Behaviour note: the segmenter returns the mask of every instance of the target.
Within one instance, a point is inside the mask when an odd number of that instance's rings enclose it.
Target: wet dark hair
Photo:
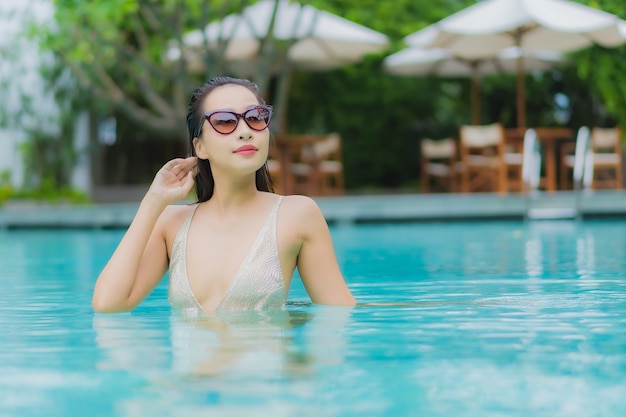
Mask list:
[[[244,87],[251,91],[256,97],[261,105],[266,104],[257,85],[249,80],[229,77],[225,76],[220,76],[212,79],[195,90],[189,101],[187,117],[187,124],[189,139],[189,156],[196,156],[193,139],[200,136],[205,119],[204,120],[203,103],[212,91],[219,87],[227,85],[239,85]],[[198,202],[203,202],[208,200],[212,197],[214,190],[214,180],[210,164],[208,160],[198,159],[198,173],[195,179],[195,190]],[[272,183],[266,163],[255,173],[256,185],[258,190],[263,191],[274,192]]]

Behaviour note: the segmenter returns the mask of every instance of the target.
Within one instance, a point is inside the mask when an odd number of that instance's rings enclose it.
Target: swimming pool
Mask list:
[[[626,224],[614,221],[558,222],[516,222],[358,225],[332,227],[333,239],[347,282],[359,301],[370,304],[350,309],[309,305],[301,284],[292,287],[289,306],[284,314],[242,314],[233,316],[227,326],[207,321],[190,322],[169,313],[166,280],[133,314],[95,315],[89,306],[94,280],[122,235],[120,230],[0,231],[0,416],[240,416],[626,416]]]

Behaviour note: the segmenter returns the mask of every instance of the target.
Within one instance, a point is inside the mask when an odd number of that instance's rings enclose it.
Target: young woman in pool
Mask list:
[[[169,299],[173,309],[194,315],[215,311],[271,309],[283,307],[296,266],[313,303],[352,306],[355,301],[338,267],[328,227],[317,203],[305,196],[281,196],[273,193],[266,165],[269,150],[271,107],[265,104],[255,84],[245,80],[218,76],[197,89],[190,100],[187,118],[191,157],[171,160],[158,171],[129,228],[96,282],[92,303],[96,312],[121,312],[133,310],[158,284],[169,268],[170,276]],[[190,205],[174,205],[187,196],[195,184],[198,203]]]

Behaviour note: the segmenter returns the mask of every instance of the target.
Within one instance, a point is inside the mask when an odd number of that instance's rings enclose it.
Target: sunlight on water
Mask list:
[[[352,309],[311,305],[300,282],[293,286],[286,311],[267,313],[241,313],[191,320],[171,314],[167,302],[167,280],[132,314],[94,315],[89,303],[95,278],[122,235],[120,231],[0,231],[0,335],[0,416],[168,416],[173,415],[254,416],[621,416],[626,415],[626,280],[626,226],[618,222],[558,222],[522,223],[515,222],[346,226],[332,228],[337,254],[350,288],[362,305]]]

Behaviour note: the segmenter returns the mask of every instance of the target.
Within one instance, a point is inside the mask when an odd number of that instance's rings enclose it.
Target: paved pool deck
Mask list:
[[[607,217],[626,219],[626,191],[575,192],[563,191],[549,194],[541,192],[529,197],[519,194],[415,194],[359,195],[315,198],[330,225],[373,222],[436,222],[486,220],[561,219],[579,218],[584,219]],[[126,228],[132,220],[139,202],[84,205],[46,205],[29,203],[11,202],[0,208],[0,229],[39,228]]]

